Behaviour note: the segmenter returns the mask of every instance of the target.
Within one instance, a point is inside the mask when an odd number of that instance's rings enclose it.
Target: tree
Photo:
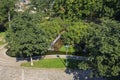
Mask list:
[[[64,20],[63,22],[60,18],[53,18],[55,19],[48,20],[42,21],[44,22],[39,23],[39,26],[42,26],[40,27],[46,31],[47,36],[51,42],[59,35],[64,28],[61,24],[63,24]]]
[[[92,63],[91,63],[92,65],[92,67],[95,71],[97,75],[98,72],[98,75],[108,77],[112,76],[116,76],[120,75],[120,62],[119,64],[120,58],[120,40],[119,42],[120,38],[120,23],[117,22],[112,20],[107,19],[103,19],[101,24],[100,25],[96,24],[94,24],[92,23],[88,29],[88,35],[86,41],[86,46],[90,53],[90,58],[89,58]]]
[[[115,16],[119,16],[118,14],[120,9],[118,8],[120,8],[119,3],[120,5],[120,1],[118,0],[55,0],[55,4],[53,10],[54,8],[55,14],[56,15],[62,17],[60,18],[71,19],[72,21],[76,20],[85,19],[89,19],[91,20],[95,18],[95,19],[103,17],[116,18],[113,16],[117,15]]]
[[[9,24],[9,28],[10,27],[10,21],[13,16],[13,15],[15,12],[15,7],[14,7],[16,0],[0,0],[0,26],[1,24],[5,26],[6,22],[7,23]],[[9,23],[8,23],[8,22],[9,22]]]
[[[84,44],[82,40],[85,40],[83,39],[85,35],[87,34],[87,28],[88,28],[87,23],[84,23],[85,22],[79,21],[79,22],[73,22],[67,26],[66,26],[66,32],[65,32],[62,34],[62,39],[64,41],[65,44],[68,44],[74,46],[76,50],[76,52],[81,51],[84,48],[80,49],[81,46],[80,45],[82,44]],[[78,45],[79,45],[79,46]],[[78,48],[79,47],[79,48]]]
[[[51,10],[54,3],[52,2],[55,0],[31,0],[31,7],[36,8],[37,12],[44,13],[44,16],[50,16],[51,14]]]
[[[10,52],[17,54],[15,55],[19,55],[23,57],[26,56],[30,56],[31,62],[31,66],[33,65],[32,60],[32,56],[36,54],[44,54],[47,50],[49,46],[50,43],[49,38],[48,38],[46,33],[45,30],[42,29],[41,26],[38,26],[39,20],[33,21],[36,19],[37,19],[38,16],[34,16],[37,14],[21,13],[19,15],[14,17],[11,23],[11,28],[9,28],[6,36],[6,40],[8,44],[8,48],[12,51]]]

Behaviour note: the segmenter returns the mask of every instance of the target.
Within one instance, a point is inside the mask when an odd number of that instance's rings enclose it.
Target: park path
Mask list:
[[[5,43],[4,45],[0,47],[0,65],[1,65],[5,66],[4,65],[8,66],[19,67],[20,66],[20,62],[16,62],[16,58],[13,58],[6,55],[6,53],[7,49],[3,47],[7,46],[6,45]]]
[[[39,69],[28,68],[20,67],[21,60],[20,62],[16,62],[16,59],[14,58],[12,58],[6,55],[6,53],[7,49],[4,48],[5,44],[4,46],[0,47],[0,80],[73,80],[73,75],[69,74],[66,74],[64,71],[64,69],[41,69],[43,68]]]
[[[13,58],[6,55],[6,53],[7,49],[5,48],[4,48],[6,44],[0,47],[0,65],[6,65],[11,66],[20,67],[20,64],[23,62],[28,62],[25,60],[17,61],[16,58]],[[84,57],[77,56],[69,55],[65,56],[67,55],[46,55],[44,56],[40,57],[45,59],[52,58],[58,58],[58,56],[61,58],[65,58],[74,59],[81,60],[85,60],[88,58]]]
[[[80,70],[63,69],[52,69],[36,68],[38,69],[30,68],[20,67],[20,64],[23,62],[27,62],[25,61],[18,61],[17,63],[15,58],[12,58],[6,55],[6,51],[8,50],[3,47],[6,45],[4,45],[0,47],[0,80],[85,80],[86,77],[86,80],[107,80],[105,79],[99,78],[87,79],[86,76],[88,72],[89,71],[84,72]],[[68,55],[69,56],[63,55],[59,55],[60,58],[66,58],[66,57],[68,58],[77,59],[79,60],[86,59],[86,58],[74,56]],[[42,57],[46,59],[47,58],[56,58],[59,56],[57,55],[45,55],[47,56]]]
[[[0,47],[0,80],[73,80],[72,77],[73,79],[73,75],[67,74],[64,72],[64,69],[38,69],[28,68],[20,67],[20,65],[21,61],[18,62],[17,63],[15,58],[12,58],[6,55],[6,51],[8,50],[3,47],[6,45],[4,45]],[[24,60],[23,62],[25,62]]]

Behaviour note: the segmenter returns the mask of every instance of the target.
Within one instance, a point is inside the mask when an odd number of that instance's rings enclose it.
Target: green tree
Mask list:
[[[44,13],[44,16],[51,16],[52,10],[54,4],[54,0],[31,0],[31,7],[36,8],[37,12]]]
[[[85,35],[86,33],[87,35],[87,24],[86,24],[83,22],[79,22],[81,21],[77,22],[73,22],[70,26],[67,26],[66,30],[67,30],[62,36],[62,38],[66,44],[72,44],[70,45],[79,44],[80,43],[82,39]]]
[[[11,23],[11,28],[9,28],[6,36],[6,40],[8,44],[8,48],[12,51],[11,52],[16,54],[17,55],[26,56],[30,56],[31,61],[31,65],[33,65],[32,60],[32,56],[35,54],[42,54],[46,52],[50,44],[49,38],[46,36],[48,36],[45,31],[46,30],[41,29],[43,28],[39,26],[35,23],[38,21],[39,23],[39,20],[35,21],[33,20],[37,19],[38,16],[34,16],[37,14],[32,14],[26,13],[28,14],[24,13],[21,13],[17,16],[15,16]]]
[[[63,25],[60,24],[63,24],[64,20],[63,22],[60,18],[53,18],[55,19],[48,20],[42,21],[44,22],[39,23],[39,26],[41,26],[41,28],[45,30],[47,35],[49,36],[47,36],[51,42],[59,35],[64,28]]]
[[[104,17],[115,18],[114,16],[119,16],[118,13],[119,15],[120,5],[119,7],[120,1],[118,0],[55,0],[55,4],[53,9],[54,9],[56,15],[62,17],[60,18],[65,18],[73,20],[71,21],[82,19],[88,19],[92,20],[91,19]]]
[[[117,22],[112,20],[107,19],[103,19],[101,24],[99,24],[101,25],[95,24],[92,23],[88,29],[88,35],[86,41],[86,45],[88,46],[86,46],[90,53],[90,61],[93,63],[91,63],[94,70],[101,76],[109,77],[112,76],[116,76],[120,75],[119,72],[120,74],[120,61],[119,63],[120,59],[120,23]]]
[[[15,13],[15,9],[14,8],[16,8],[14,7],[16,0],[0,0],[0,25],[2,24],[2,25],[5,25],[7,23],[9,24],[9,27],[10,27],[10,20],[11,20],[11,18],[13,17],[13,15]],[[9,22],[9,23],[8,22]]]

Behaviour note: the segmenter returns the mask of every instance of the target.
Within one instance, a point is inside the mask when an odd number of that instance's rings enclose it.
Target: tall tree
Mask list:
[[[55,0],[55,4],[53,9],[54,9],[56,15],[61,17],[64,18],[68,18],[74,21],[74,20],[85,19],[87,18],[88,20],[90,17],[90,20],[95,18],[99,18],[104,17],[114,18],[114,15],[119,16],[117,15],[119,12],[120,5],[119,7],[120,1],[118,0]]]
[[[0,0],[0,24],[5,24],[8,23],[10,28],[10,20],[11,20],[11,18],[13,17],[13,14],[15,13],[15,7],[14,7],[16,0]],[[9,22],[9,23],[8,23]]]
[[[49,15],[50,16],[51,12],[50,8],[51,10],[53,3],[54,5],[53,1],[55,0],[31,0],[31,6],[32,8],[36,8],[37,12],[44,13],[45,17],[47,15],[48,16]]]
[[[120,59],[120,23],[117,22],[112,20],[105,19],[104,21],[103,19],[101,25],[95,24],[92,23],[91,26],[93,26],[88,28],[89,33],[88,31],[88,36],[86,37],[89,37],[85,40],[87,40],[86,45],[88,46],[86,46],[90,53],[90,61],[91,59],[93,69],[101,76],[109,77],[112,76],[116,76],[120,75],[120,61],[119,63]]]
[[[85,25],[85,23],[81,21],[82,22],[78,21],[80,22],[73,22],[68,24],[66,23],[67,24],[66,28],[66,32],[64,33],[63,33],[62,37],[63,41],[67,44],[74,45],[75,44],[79,44],[84,36],[87,34],[87,27],[88,27],[86,23]]]
[[[38,27],[37,22],[38,24],[40,19],[36,18],[39,17],[35,15],[37,14],[21,13],[17,16],[15,16],[11,23],[11,28],[8,29],[8,32],[6,36],[6,40],[8,43],[8,47],[11,51],[11,52],[16,54],[17,55],[21,55],[30,56],[31,61],[31,65],[33,65],[32,58],[33,55],[36,54],[42,54],[46,52],[48,48],[50,43],[49,38],[48,38],[46,33],[45,30],[43,30],[39,25]],[[35,21],[33,20],[38,19]]]

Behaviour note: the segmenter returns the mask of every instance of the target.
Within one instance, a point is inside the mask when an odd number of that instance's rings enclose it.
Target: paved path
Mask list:
[[[16,59],[14,58],[12,58],[8,56],[5,54],[7,49],[3,48],[5,47],[4,46],[0,47],[0,80],[85,80],[86,77],[86,80],[105,80],[103,79],[87,79],[86,76],[88,72],[89,71],[84,72],[80,70],[63,69],[44,69],[40,68],[38,69],[30,68],[26,68],[20,67],[21,60],[20,62],[16,62]],[[44,56],[44,58],[57,58],[57,56],[55,55],[46,55],[48,56]],[[72,56],[67,56],[67,57],[68,58],[83,59],[84,59],[84,58]],[[65,58],[66,56],[65,55],[61,55],[58,57]]]
[[[16,59],[14,58],[12,58],[6,55],[5,53],[7,49],[3,48],[5,47],[3,46],[1,47],[0,48],[0,80],[73,80],[73,75],[67,74],[64,72],[66,70],[62,69],[38,69],[26,68],[20,67],[21,60],[20,62],[16,62]]]
[[[0,80],[73,80],[73,76],[69,74],[67,74],[63,71],[65,70],[48,69],[37,69],[25,68],[21,68],[7,67],[0,66]]]
[[[3,46],[1,47],[0,48],[0,80],[73,80],[73,75],[71,74],[66,74],[65,69],[38,69],[24,68],[20,67],[20,63],[22,62],[16,62],[16,59],[14,58],[10,58],[12,57],[7,56],[5,52],[8,50],[4,48],[4,46]],[[49,57],[51,56],[47,56],[44,58],[51,58]],[[52,58],[53,58],[53,56],[51,57]]]
[[[3,47],[6,45],[4,45],[0,47],[0,65],[4,65],[8,66],[19,67],[21,62],[16,62],[16,58],[13,58],[6,55],[6,51],[8,50]]]

